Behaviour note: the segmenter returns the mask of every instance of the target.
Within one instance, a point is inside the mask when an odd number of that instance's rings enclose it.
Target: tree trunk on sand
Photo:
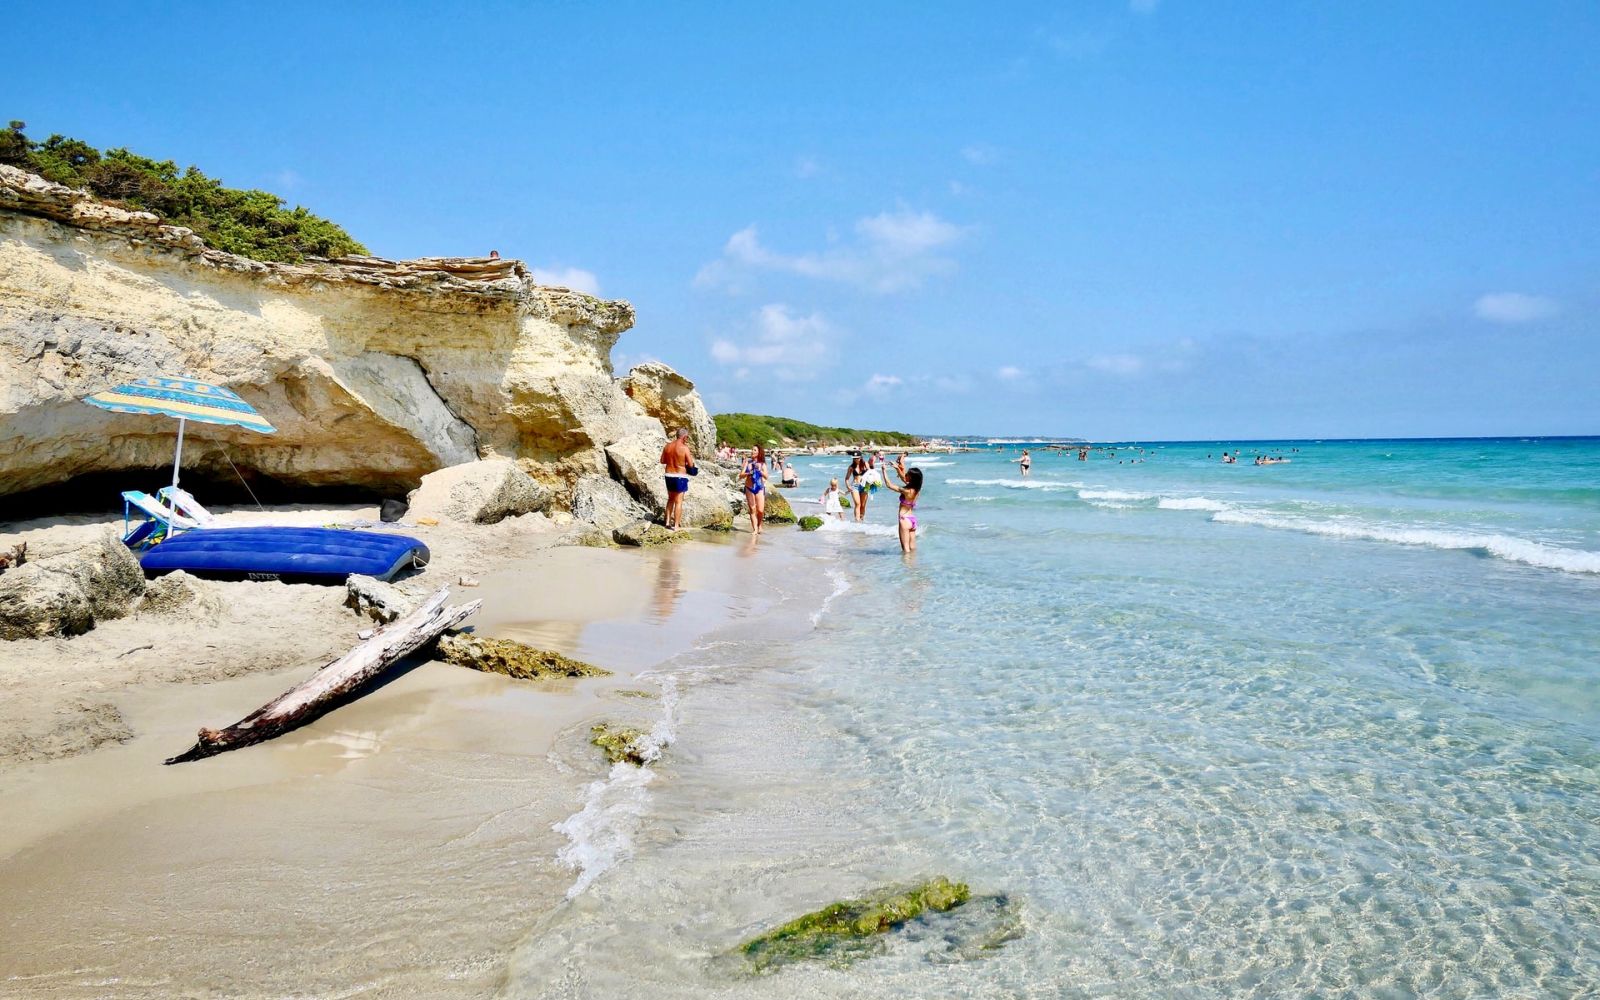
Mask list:
[[[450,589],[442,588],[412,612],[380,630],[377,634],[319,670],[310,678],[238,722],[221,730],[201,728],[195,746],[164,762],[170,764],[197,760],[274,738],[315,718],[338,700],[384,672],[400,659],[437,639],[438,635],[476,613],[482,601],[445,609]]]

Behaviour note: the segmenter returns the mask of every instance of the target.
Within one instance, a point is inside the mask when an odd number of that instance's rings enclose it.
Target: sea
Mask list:
[[[1020,476],[1017,446],[909,459],[926,473],[918,551],[903,557],[894,533],[894,494],[873,496],[866,519],[735,542],[772,561],[771,600],[644,678],[660,690],[659,755],[647,779],[616,770],[563,825],[574,887],[515,951],[505,995],[537,997],[1571,997],[1600,995],[1600,439],[1508,439],[1127,443],[1078,454],[1034,450],[1031,477]],[[828,903],[941,875],[971,886],[968,906],[912,923],[865,949],[756,973],[737,951],[747,938]],[[804,515],[843,461],[802,455],[794,506]]]

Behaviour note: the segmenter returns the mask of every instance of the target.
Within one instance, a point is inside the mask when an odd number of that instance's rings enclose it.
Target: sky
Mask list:
[[[124,5],[75,3],[70,32],[54,17],[10,18],[0,104],[37,139],[55,132],[197,166],[233,186],[266,188],[337,222],[383,257],[500,253],[526,260],[542,279],[633,302],[639,319],[613,355],[618,367],[659,358],[695,379],[711,410],[772,413],[830,424],[942,434],[1053,435],[1109,440],[1600,433],[1600,4],[1589,2],[1239,2],[1187,0],[964,4],[924,3],[160,4],[133,16]]]

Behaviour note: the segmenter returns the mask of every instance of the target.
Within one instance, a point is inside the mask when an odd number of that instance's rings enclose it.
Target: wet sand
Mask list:
[[[0,995],[26,997],[315,996],[482,996],[499,988],[509,952],[535,922],[564,899],[575,873],[556,858],[566,839],[551,826],[580,808],[584,786],[605,776],[609,767],[587,740],[589,723],[600,718],[647,726],[660,713],[659,690],[643,674],[723,625],[761,613],[748,539],[690,544],[652,552],[548,548],[483,574],[481,588],[458,591],[457,599],[483,598],[475,629],[559,650],[614,671],[609,678],[523,683],[430,661],[413,666],[372,693],[279,740],[196,763],[164,768],[159,761],[188,744],[197,725],[230,722],[305,677],[318,663],[202,684],[139,683],[110,695],[136,738],[69,758],[0,770],[0,900]]]

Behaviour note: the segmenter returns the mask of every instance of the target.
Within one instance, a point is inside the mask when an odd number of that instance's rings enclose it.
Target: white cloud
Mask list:
[[[1476,316],[1486,321],[1505,324],[1522,324],[1552,317],[1560,311],[1559,304],[1554,300],[1544,297],[1514,292],[1488,293],[1477,299],[1473,306]]]
[[[540,284],[562,287],[598,296],[601,288],[599,280],[593,272],[578,268],[570,267],[547,269],[534,267],[529,270],[533,280]]]
[[[1159,5],[1160,0],[1129,0],[1129,8],[1133,13],[1140,14],[1150,14],[1155,12]]]
[[[832,362],[837,331],[820,313],[798,316],[785,304],[767,304],[756,313],[752,333],[743,342],[725,338],[713,340],[709,354],[721,365],[736,368],[735,377],[746,378],[755,367],[769,369],[774,377],[787,382],[810,379]]]
[[[273,177],[276,191],[286,193],[296,191],[302,188],[304,183],[303,177],[291,168],[286,168],[277,172]]]
[[[875,373],[858,386],[842,389],[837,394],[837,398],[843,403],[851,403],[863,398],[881,402],[890,398],[905,387],[908,380],[899,375]],[[923,380],[919,378],[912,381]]]
[[[1008,365],[999,368],[996,373],[997,378],[1007,381],[1012,381],[1020,379],[1024,376],[1024,372],[1020,367]]]
[[[810,155],[798,157],[794,167],[795,176],[801,179],[808,179],[817,175],[822,170],[822,165],[819,159]]]
[[[982,166],[994,164],[998,158],[998,151],[993,147],[983,143],[978,143],[965,146],[960,151],[963,158],[972,165]]]
[[[929,212],[915,212],[905,208],[859,219],[855,225],[855,242],[819,252],[786,255],[763,246],[754,224],[731,235],[724,246],[721,257],[702,266],[695,279],[696,285],[737,288],[741,276],[760,271],[772,271],[855,285],[881,294],[917,288],[930,278],[950,273],[956,266],[945,252],[962,238],[966,230]]]
[[[1145,362],[1141,357],[1131,354],[1094,355],[1085,362],[1088,367],[1104,373],[1121,376],[1131,376],[1139,374],[1145,369]]]

